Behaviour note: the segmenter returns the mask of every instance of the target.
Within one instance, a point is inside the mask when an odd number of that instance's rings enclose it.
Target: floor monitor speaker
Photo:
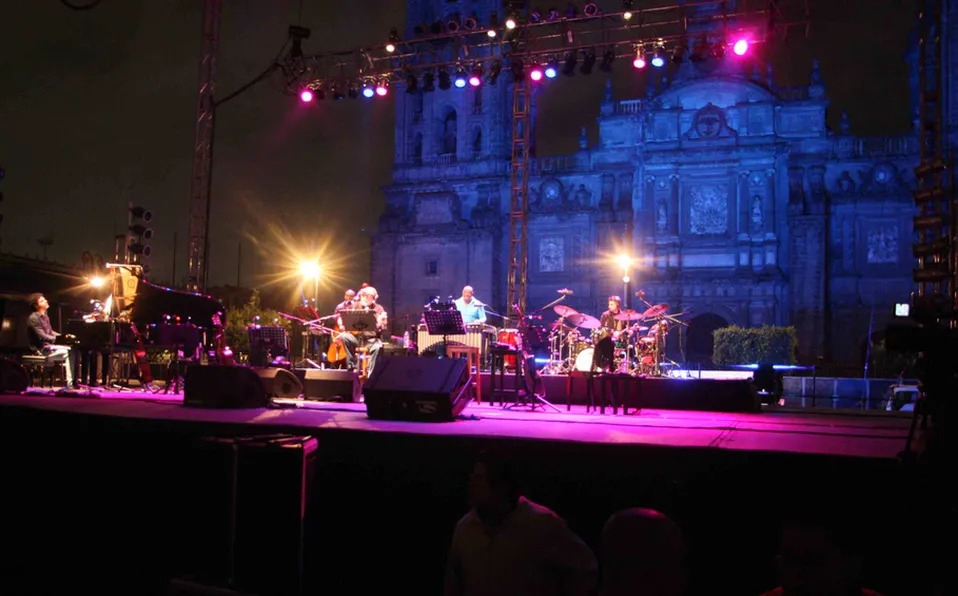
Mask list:
[[[463,359],[382,356],[377,362],[375,369],[363,388],[368,417],[372,419],[435,422],[451,421],[463,411],[469,400],[469,371],[467,361]]]
[[[299,378],[289,370],[282,368],[253,368],[262,381],[264,389],[269,397],[288,398],[296,398],[303,394],[303,385]]]
[[[304,399],[323,401],[352,402],[359,402],[362,396],[362,387],[359,379],[359,375],[356,371],[327,369],[296,369],[296,376],[302,380],[303,390],[302,392]]]
[[[192,365],[187,368],[184,390],[184,405],[190,407],[232,409],[267,407],[271,396],[264,387],[264,382],[255,370],[242,366],[206,365]]]

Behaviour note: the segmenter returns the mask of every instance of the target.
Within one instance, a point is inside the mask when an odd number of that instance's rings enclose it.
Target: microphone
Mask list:
[[[646,294],[644,291],[641,290],[635,293],[636,298],[637,297],[644,298]]]
[[[477,307],[484,307],[487,305],[474,298],[473,299],[473,304],[474,302]]]
[[[574,291],[570,289],[565,288],[557,290],[557,293],[564,295],[570,295],[574,294]]]

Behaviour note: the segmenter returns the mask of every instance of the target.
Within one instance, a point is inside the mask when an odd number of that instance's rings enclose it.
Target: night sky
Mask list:
[[[58,0],[32,0],[3,15],[0,55],[0,163],[8,173],[0,186],[5,195],[0,233],[2,251],[74,264],[86,250],[112,261],[114,235],[126,232],[128,201],[151,209],[155,216],[151,278],[161,283],[182,283],[187,275],[186,256],[202,0],[105,0],[89,11],[73,11]],[[305,106],[282,91],[274,78],[218,108],[210,241],[209,284],[259,285],[295,261],[293,253],[312,254],[319,250],[344,269],[335,291],[366,280],[369,238],[383,207],[382,186],[389,183],[392,165],[394,108],[392,99],[325,101]],[[829,121],[836,130],[841,111],[849,112],[853,134],[866,135],[905,134],[910,126],[906,44],[915,19],[915,0],[813,0],[811,36],[770,47],[778,85],[807,84],[812,57],[818,56],[831,105]],[[223,7],[217,97],[222,97],[249,81],[269,65],[285,42],[289,24],[302,24],[313,31],[303,48],[307,53],[382,44],[390,27],[404,28],[405,8],[399,0],[303,0],[226,0]],[[576,151],[580,126],[588,126],[592,142],[605,81],[597,69],[592,76],[559,77],[539,94],[538,151],[541,156]],[[613,80],[616,99],[644,97],[644,81],[625,60],[618,60]],[[617,10],[619,2],[599,2],[600,9]]]

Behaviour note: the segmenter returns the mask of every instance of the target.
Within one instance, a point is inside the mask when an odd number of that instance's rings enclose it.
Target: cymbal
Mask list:
[[[616,321],[626,321],[641,320],[645,315],[637,312],[633,310],[629,309],[622,312],[614,317]]]
[[[587,314],[581,313],[576,313],[575,315],[569,317],[569,322],[578,327],[589,329],[596,329],[601,325],[599,320]]]
[[[570,307],[563,305],[557,305],[553,307],[554,312],[561,317],[568,317],[579,314],[576,310]]]
[[[631,329],[637,331],[641,332],[650,330],[648,326],[642,326],[636,325],[631,327]]]
[[[652,306],[648,309],[642,314],[642,318],[661,316],[667,312],[669,308],[669,304],[660,304]]]

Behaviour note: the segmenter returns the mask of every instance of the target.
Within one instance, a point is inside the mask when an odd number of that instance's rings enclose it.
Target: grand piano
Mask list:
[[[124,288],[135,287],[135,292],[126,291],[122,296],[115,291],[113,296],[119,316],[104,320],[73,319],[66,322],[65,333],[74,336],[75,347],[84,357],[84,375],[92,384],[93,355],[131,352],[144,363],[147,351],[170,351],[176,361],[191,361],[199,359],[203,348],[209,346],[216,330],[216,320],[223,321],[225,309],[219,301],[209,296],[167,288],[138,278],[134,284],[119,283]]]

